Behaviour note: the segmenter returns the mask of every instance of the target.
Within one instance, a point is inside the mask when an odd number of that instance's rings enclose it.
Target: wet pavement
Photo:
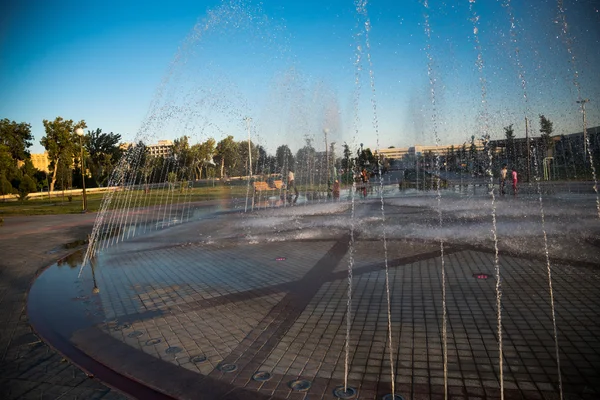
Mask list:
[[[440,205],[435,196],[417,194],[385,199],[382,213],[380,199],[372,198],[355,202],[301,204],[293,207],[275,207],[269,203],[248,213],[206,213],[198,220],[168,227],[102,247],[78,280],[79,265],[76,257],[47,269],[33,285],[28,306],[34,327],[48,340],[71,350],[75,361],[107,367],[101,378],[136,397],[219,398],[346,398],[379,399],[392,392],[392,375],[396,394],[408,399],[443,398],[446,383],[451,398],[498,399],[502,382],[505,398],[526,399],[558,398],[560,376],[565,398],[594,399],[600,397],[600,267],[595,199],[590,196],[551,197],[541,207],[536,198],[500,199],[493,205],[486,197],[470,198],[449,194]],[[496,284],[496,266],[501,276],[503,367],[500,380]],[[551,268],[560,365],[558,371],[547,266]],[[444,293],[447,313],[446,346],[443,329]],[[350,313],[348,309],[349,265],[352,272]],[[495,216],[497,243],[491,234],[494,223]],[[389,305],[387,299],[386,274],[389,280]],[[442,265],[447,282],[443,291]],[[346,376],[349,390],[342,391]],[[391,327],[391,360],[388,336]]]
[[[0,394],[1,399],[121,399],[125,397],[94,379],[90,379],[87,374],[64,358],[33,333],[26,310],[27,293],[35,276],[45,268],[73,251],[68,245],[86,240],[95,219],[95,214],[62,215],[23,217],[4,217],[4,224],[0,228]]]

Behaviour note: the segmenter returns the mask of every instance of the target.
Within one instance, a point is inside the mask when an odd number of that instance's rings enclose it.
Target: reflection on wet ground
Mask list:
[[[101,252],[77,279],[80,252],[45,271],[33,285],[28,302],[32,323],[45,339],[73,349],[116,373],[105,380],[127,377],[176,398],[193,398],[200,392],[207,398],[336,398],[345,379],[360,399],[380,399],[391,391],[388,330],[391,326],[395,391],[406,398],[430,398],[442,394],[447,383],[450,395],[467,398],[500,398],[497,332],[494,249],[489,237],[489,217],[484,198],[465,206],[446,201],[444,225],[439,229],[434,197],[386,199],[385,219],[378,199],[356,202],[354,220],[347,202],[260,209],[249,213],[204,211],[202,218],[124,241]],[[498,214],[502,286],[503,382],[505,398],[540,398],[554,395],[559,389],[544,246],[533,202],[504,203]],[[578,398],[600,397],[600,318],[600,264],[594,239],[599,223],[589,220],[592,198],[583,200],[580,208],[562,212],[549,205],[548,228],[562,382],[565,394]],[[443,342],[440,237],[443,237],[446,281],[447,343]],[[353,267],[351,318],[347,325],[348,265]],[[386,266],[390,282],[390,304],[386,299]],[[348,362],[346,366],[346,327],[350,326]],[[144,389],[136,386],[128,389],[132,394]]]

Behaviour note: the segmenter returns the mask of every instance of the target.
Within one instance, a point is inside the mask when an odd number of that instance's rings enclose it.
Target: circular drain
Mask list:
[[[489,278],[489,275],[485,273],[476,273],[472,275],[474,276],[473,277],[477,279],[481,279],[484,280]]]
[[[289,382],[289,386],[292,390],[299,391],[306,391],[310,388],[312,384],[310,381],[304,380],[296,380]]]
[[[113,329],[115,331],[119,331],[130,328],[130,325],[128,324],[124,324],[120,325],[116,325]]]
[[[397,394],[391,395],[393,394],[388,394],[384,396],[383,396],[382,400],[403,400],[405,399],[401,396]]]
[[[268,380],[272,377],[271,373],[264,371],[258,371],[260,372],[256,372],[252,377],[252,379],[259,382],[263,382]]]
[[[136,331],[129,333],[127,336],[130,338],[137,338],[143,335],[144,333],[140,331]]]
[[[219,365],[218,369],[223,372],[232,372],[236,370],[237,368],[238,367],[234,364],[222,364],[220,365]]]
[[[145,342],[145,345],[149,346],[150,345],[155,345],[161,342],[162,340],[158,338],[154,338],[156,339],[151,339]]]
[[[179,347],[174,346],[172,347],[167,348],[165,352],[168,354],[175,354],[180,352],[183,350]]]
[[[202,363],[207,361],[207,357],[203,355],[197,355],[190,358],[190,362],[194,363],[195,364]]]
[[[333,392],[336,397],[340,399],[349,399],[355,397],[357,393],[356,389],[352,387],[346,387],[346,389],[343,385],[335,388]]]

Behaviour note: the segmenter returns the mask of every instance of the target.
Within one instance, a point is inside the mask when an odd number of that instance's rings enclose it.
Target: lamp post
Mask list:
[[[252,166],[251,147],[250,127],[250,122],[253,120],[249,117],[247,117],[243,120],[245,120],[248,134],[248,148],[249,156],[248,154],[249,160],[249,181],[252,177]]]
[[[587,131],[586,122],[586,117],[585,104],[590,101],[588,99],[577,100],[577,104],[581,104],[583,120],[583,129],[584,159],[584,163],[586,162],[587,158],[587,134],[586,129]]]
[[[329,159],[328,144],[328,140],[327,136],[329,132],[329,130],[328,128],[324,128],[323,130],[325,142],[325,155],[326,161],[327,181],[329,186],[330,171],[329,173]]]
[[[82,196],[83,194],[82,213],[88,212],[87,211],[87,204],[85,184],[85,177],[84,173],[85,169],[84,159],[83,144],[83,138],[84,132],[82,128],[76,128],[75,133],[79,136],[80,140],[81,158],[81,164],[82,186]]]

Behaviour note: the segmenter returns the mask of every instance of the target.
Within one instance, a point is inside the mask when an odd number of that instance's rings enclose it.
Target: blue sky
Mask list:
[[[44,135],[42,121],[60,116],[76,120],[85,119],[89,128],[122,134],[125,140],[143,139],[149,142],[188,134],[194,142],[231,134],[239,140],[248,137],[244,117],[251,117],[251,137],[272,151],[281,143],[297,149],[308,136],[318,147],[324,145],[323,128],[329,129],[328,140],[357,146],[361,141],[372,148],[421,144],[460,143],[487,130],[492,137],[503,137],[503,127],[513,123],[518,137],[524,135],[524,116],[532,118],[532,130],[538,133],[538,113],[553,120],[556,134],[582,131],[581,114],[575,101],[580,97],[591,99],[587,106],[588,126],[600,125],[600,15],[593,1],[564,1],[565,12],[560,16],[556,1],[492,1],[458,2],[424,1],[371,1],[365,7],[371,23],[368,49],[365,42],[364,16],[358,14],[353,1],[179,1],[45,1],[3,2],[0,11],[0,117],[31,123],[35,139],[34,152],[44,151],[38,140]],[[360,70],[355,62],[358,45],[362,59]],[[484,63],[481,73],[476,63],[479,54]],[[428,16],[431,38],[424,33]],[[567,36],[561,33],[565,16]],[[511,30],[511,12],[516,24]],[[476,36],[482,50],[476,50]]]

